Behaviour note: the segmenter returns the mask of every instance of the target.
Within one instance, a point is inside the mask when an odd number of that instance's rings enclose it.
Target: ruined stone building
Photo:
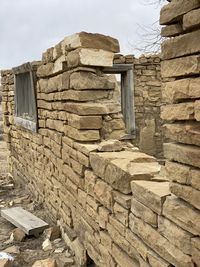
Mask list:
[[[131,56],[119,56],[119,44],[116,39],[98,34],[80,33],[67,37],[54,47],[43,53],[42,60],[21,65],[10,70],[2,71],[2,102],[5,138],[10,152],[9,164],[11,173],[15,181],[26,185],[31,191],[36,199],[43,204],[54,221],[61,227],[63,237],[68,246],[74,251],[77,266],[87,266],[88,259],[92,259],[96,266],[125,267],[196,267],[200,265],[200,137],[200,0],[173,0],[161,9],[160,22],[163,26],[162,35],[168,38],[162,44],[161,64],[158,56],[135,58]],[[116,81],[111,74],[118,71],[121,76],[121,102],[118,95]],[[166,162],[162,167],[154,156],[160,159],[163,155],[162,140]],[[134,110],[127,108],[132,102]]]

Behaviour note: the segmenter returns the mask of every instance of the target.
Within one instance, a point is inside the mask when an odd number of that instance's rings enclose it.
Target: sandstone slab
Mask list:
[[[161,109],[161,118],[164,120],[190,120],[194,119],[194,104],[193,102],[189,102],[187,103],[183,103],[170,105],[162,106]]]
[[[195,113],[195,119],[198,121],[200,121],[200,101],[198,100],[199,101],[195,101],[194,109]]]
[[[100,129],[102,126],[102,117],[100,116],[79,116],[75,114],[69,114],[68,119],[68,124],[73,127],[79,129],[85,130],[86,129]]]
[[[183,31],[182,25],[179,23],[175,23],[177,24],[166,25],[168,26],[162,27],[161,32],[161,36],[166,37],[171,37],[176,36],[182,33]]]
[[[183,16],[183,29],[186,30],[200,26],[200,8],[193,10],[189,12]]]

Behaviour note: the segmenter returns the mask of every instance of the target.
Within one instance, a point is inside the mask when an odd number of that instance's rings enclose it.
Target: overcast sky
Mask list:
[[[66,36],[80,31],[95,32],[105,34],[117,38],[120,42],[121,48],[121,52],[126,54],[131,53],[135,54],[133,47],[138,46],[138,42],[140,42],[138,33],[140,29],[138,25],[150,25],[159,19],[160,6],[145,5],[145,0],[0,0],[0,69],[4,69],[19,65],[25,62],[35,60],[40,60],[42,52],[48,48],[55,45]],[[132,42],[132,48],[130,45]]]

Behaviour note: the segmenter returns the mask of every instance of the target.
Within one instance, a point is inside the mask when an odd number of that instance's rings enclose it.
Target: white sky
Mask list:
[[[145,2],[149,0],[0,0],[0,69],[4,69],[19,65],[27,61],[40,60],[42,53],[48,48],[55,45],[66,36],[80,31],[95,32],[109,35],[118,39],[121,46],[121,52],[125,54],[137,54],[134,48],[141,41],[138,33],[140,29],[139,25],[150,25],[159,20],[160,5],[147,5]]]

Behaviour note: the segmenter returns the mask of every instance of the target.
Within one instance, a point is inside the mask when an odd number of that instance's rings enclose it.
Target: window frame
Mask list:
[[[33,132],[38,132],[38,117],[37,110],[36,91],[36,75],[34,70],[30,62],[29,62],[17,67],[16,67],[12,69],[14,74],[14,92],[15,92],[14,96],[15,108],[14,121],[16,125],[21,126]],[[16,76],[20,74],[26,74],[24,73],[29,73],[30,77],[30,87],[31,93],[33,97],[32,102],[32,108],[33,106],[34,114],[33,121],[20,117],[18,111],[18,106],[19,104],[17,98],[17,90],[18,92],[19,88],[17,88],[17,81]]]
[[[121,76],[121,102],[122,112],[124,119],[125,124],[127,131],[128,134],[125,136],[121,138],[124,139],[135,139],[136,137],[136,131],[135,114],[134,109],[135,111],[134,102],[134,68],[133,64],[113,64],[113,66],[111,67],[107,67],[103,68],[103,72],[106,74],[120,74]]]

